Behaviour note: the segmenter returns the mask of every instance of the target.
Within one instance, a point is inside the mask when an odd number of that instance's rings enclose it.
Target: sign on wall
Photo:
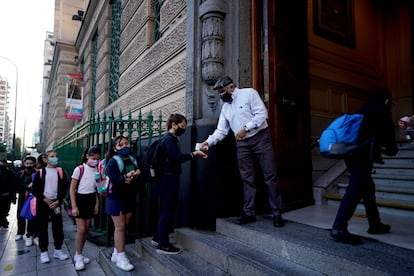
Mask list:
[[[83,74],[73,74],[69,73],[66,77],[66,97],[65,114],[65,118],[70,119],[78,120],[82,120],[83,110],[83,93],[84,89],[83,84]]]

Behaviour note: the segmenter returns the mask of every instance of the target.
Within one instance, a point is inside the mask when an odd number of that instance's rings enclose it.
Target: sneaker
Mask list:
[[[49,263],[50,261],[49,256],[47,251],[43,252],[42,251],[40,257],[40,261],[43,265],[45,263]]]
[[[91,260],[89,259],[91,258],[88,258],[84,256],[83,255],[83,260],[84,264],[89,264]]]
[[[158,247],[159,243],[153,238],[151,239],[151,243],[154,247]]]
[[[90,258],[88,258],[82,255],[75,254],[74,258],[74,262],[75,262],[81,257],[83,259],[83,263],[86,264],[90,263],[91,259],[90,261]]]
[[[33,237],[26,237],[25,243],[26,247],[27,245],[28,247],[33,245]]]
[[[65,260],[69,258],[70,257],[61,250],[57,250],[55,249],[53,256],[55,258],[61,260]]]
[[[166,247],[160,247],[160,245],[156,251],[156,252],[160,254],[171,254],[169,255],[177,254],[181,253],[182,249],[176,247],[170,244]]]
[[[15,241],[18,241],[23,239],[23,236],[18,234],[18,235],[15,236]]]
[[[39,239],[40,238],[37,237],[33,238],[33,244],[36,244],[34,245],[39,246]]]
[[[369,227],[368,232],[370,234],[382,234],[390,232],[391,228],[391,226],[386,224],[380,223],[378,225],[372,226]]]
[[[75,268],[77,271],[85,269],[85,264],[82,256],[81,256],[77,258],[76,257],[75,264]]]
[[[118,258],[117,253],[114,252],[113,254],[112,252],[111,261],[112,262],[116,263],[118,260]]]
[[[121,258],[117,260],[116,265],[118,267],[124,271],[131,271],[134,267],[130,262],[128,258]]]

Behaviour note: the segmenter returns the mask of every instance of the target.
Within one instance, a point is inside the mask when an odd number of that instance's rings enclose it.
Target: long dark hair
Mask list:
[[[184,121],[187,125],[187,119],[183,115],[175,113],[176,114],[171,114],[168,120],[167,121],[167,130],[170,130],[172,127],[172,123],[178,124]]]

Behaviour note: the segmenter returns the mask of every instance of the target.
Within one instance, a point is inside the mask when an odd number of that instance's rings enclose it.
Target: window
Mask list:
[[[162,0],[154,0],[154,39],[154,43],[160,39],[161,38],[160,21],[161,8],[162,4]]]
[[[115,101],[119,98],[118,89],[120,72],[119,71],[119,59],[120,55],[119,51],[121,30],[121,25],[122,5],[121,0],[114,0],[112,4],[112,12],[111,35],[110,58],[110,65],[109,88],[109,104]]]

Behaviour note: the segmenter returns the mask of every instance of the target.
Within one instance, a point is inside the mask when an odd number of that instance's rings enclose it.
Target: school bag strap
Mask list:
[[[122,173],[122,172],[124,168],[124,163],[122,159],[119,155],[114,155],[113,157],[116,161],[120,172]],[[129,158],[134,165],[136,169],[137,167],[138,169],[138,166],[137,161],[135,157],[131,155],[129,155]]]
[[[63,169],[60,167],[56,167],[58,172],[59,178],[62,179],[64,178]],[[45,168],[44,168],[39,171],[40,179],[42,179],[43,171]]]

